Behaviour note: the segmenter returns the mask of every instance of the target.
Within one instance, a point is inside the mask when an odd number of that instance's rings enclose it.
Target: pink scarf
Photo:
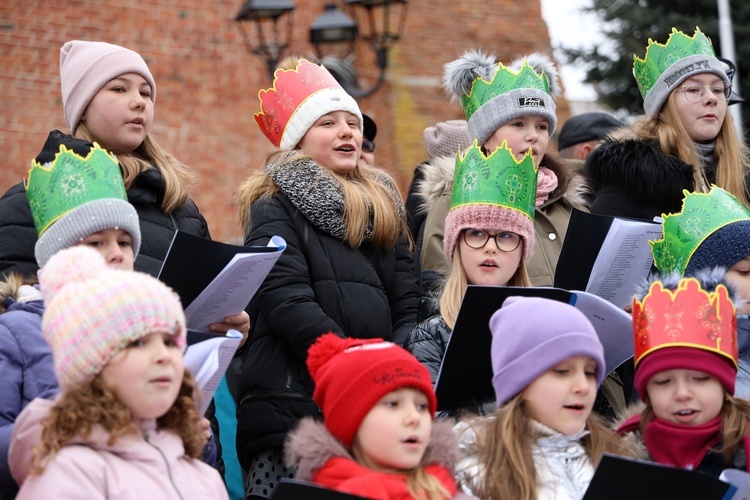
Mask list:
[[[538,175],[536,195],[535,206],[538,208],[544,204],[548,199],[550,195],[558,186],[558,179],[554,172],[548,168],[540,166],[538,169]]]

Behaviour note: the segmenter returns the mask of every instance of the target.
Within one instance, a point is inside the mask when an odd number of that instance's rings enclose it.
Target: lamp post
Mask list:
[[[291,40],[292,26],[292,16],[295,6],[290,0],[247,0],[234,18],[237,23],[242,34],[245,45],[250,53],[262,57],[266,62],[269,73],[272,81],[275,69],[284,52],[288,47]],[[282,19],[286,22],[286,27],[282,26]],[[254,37],[252,31],[256,32]]]
[[[324,13],[316,19],[310,30],[310,40],[323,64],[328,68],[346,91],[356,99],[368,96],[375,92],[383,83],[388,63],[388,51],[400,38],[404,28],[408,0],[346,0],[346,4],[355,17],[359,16],[362,22],[353,21],[333,4],[326,5]],[[353,66],[354,52],[353,47],[346,55],[332,52],[344,42],[348,41],[352,33],[359,34],[359,38],[367,42],[375,53],[378,75],[374,83],[367,89],[360,89],[356,71]],[[333,24],[334,12],[341,25]]]

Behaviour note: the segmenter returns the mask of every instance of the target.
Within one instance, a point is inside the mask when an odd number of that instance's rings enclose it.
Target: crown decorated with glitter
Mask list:
[[[127,194],[118,162],[112,155],[94,142],[87,155],[82,156],[62,145],[51,163],[42,165],[33,159],[25,187],[37,233],[40,237],[49,226],[69,212],[83,204],[94,200],[115,198],[127,201]]]
[[[486,157],[476,139],[463,156],[459,153],[456,159],[455,179],[453,185],[451,209],[470,204],[482,204],[508,208],[522,213],[532,220],[534,216],[538,171],[530,151],[519,161],[509,148],[506,141],[491,154]]]
[[[502,62],[498,63],[492,79],[488,81],[480,77],[474,80],[469,93],[461,97],[463,109],[467,120],[484,104],[496,97],[515,89],[535,89],[550,94],[550,85],[545,70],[538,72],[525,60],[518,70],[506,67]]]
[[[690,56],[703,54],[715,57],[714,49],[709,38],[697,27],[693,36],[689,36],[673,27],[666,44],[661,44],[649,38],[645,55],[643,59],[634,54],[634,63],[633,72],[642,96],[645,98],[661,76],[671,65],[680,60]]]
[[[353,101],[326,68],[301,58],[294,69],[276,69],[272,88],[260,90],[258,94],[261,112],[254,114],[254,118],[264,135],[270,140],[272,144],[283,149],[292,149],[307,129],[303,126],[304,130],[292,130],[290,135],[294,135],[294,140],[285,140],[285,133],[294,128],[289,126],[291,121],[301,119],[309,128],[311,117],[313,122],[328,111],[322,110],[317,116],[305,117],[295,116],[304,106],[314,102],[314,96],[319,93],[334,91],[333,100],[346,101],[341,109],[347,109],[347,105],[351,106],[349,99]]]
[[[696,278],[682,278],[674,291],[667,289],[658,281],[652,283],[646,296],[640,301],[634,298],[632,315],[634,331],[635,366],[648,354],[660,349],[672,347],[688,347],[700,349],[715,353],[730,360],[736,368],[738,361],[738,353],[735,309],[726,287],[720,283],[713,292],[705,291]]]
[[[690,193],[685,189],[681,213],[665,215],[662,227],[662,239],[650,241],[655,266],[663,273],[677,272],[683,275],[694,253],[709,236],[719,229],[735,222],[750,220],[750,211],[730,193],[713,185],[709,193]]]

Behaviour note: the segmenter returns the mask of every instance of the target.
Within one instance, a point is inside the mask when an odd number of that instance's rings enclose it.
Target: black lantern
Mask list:
[[[247,0],[235,18],[240,28],[245,45],[250,53],[263,57],[266,62],[272,81],[275,69],[285,50],[290,45],[292,29],[292,16],[295,6],[290,0]],[[255,36],[251,33],[255,31]]]

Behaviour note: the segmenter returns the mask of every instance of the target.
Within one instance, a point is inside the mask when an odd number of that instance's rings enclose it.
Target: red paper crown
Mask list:
[[[341,86],[329,72],[323,67],[312,63],[304,59],[300,59],[295,69],[288,70],[280,69],[275,70],[273,88],[260,90],[258,94],[261,111],[253,115],[264,135],[278,148],[281,143],[284,132],[295,113],[306,100],[319,91],[327,89],[333,89],[345,92]]]
[[[714,292],[705,292],[695,278],[685,278],[680,281],[675,292],[664,288],[661,282],[652,283],[643,301],[633,300],[633,314],[635,361],[636,366],[648,354],[659,349],[682,346],[695,348],[713,352],[728,359],[737,367],[738,354],[735,309],[725,285],[719,285]]]

